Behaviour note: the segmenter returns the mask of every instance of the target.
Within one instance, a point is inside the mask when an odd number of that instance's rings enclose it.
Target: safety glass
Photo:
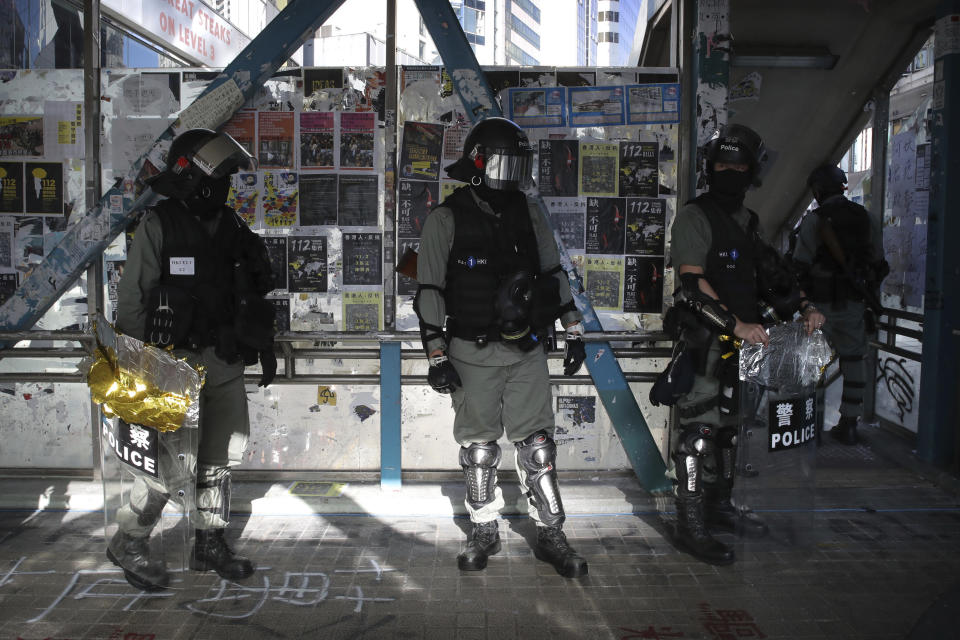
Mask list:
[[[532,166],[533,158],[532,153],[520,155],[510,155],[499,153],[493,153],[486,158],[485,176],[494,188],[500,184],[515,184],[522,187],[532,182]]]

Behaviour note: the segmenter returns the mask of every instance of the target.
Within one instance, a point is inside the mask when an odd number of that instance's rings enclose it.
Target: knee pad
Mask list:
[[[537,516],[540,521],[549,526],[560,526],[566,518],[560,496],[555,465],[557,451],[555,442],[543,429],[523,440],[515,443],[517,472],[531,506],[537,510]]]
[[[472,443],[467,447],[460,447],[459,461],[464,472],[467,488],[467,501],[472,509],[479,509],[495,500],[495,489],[497,481],[497,467],[501,460],[501,449],[495,441],[486,443]]]
[[[694,423],[682,426],[675,450],[672,455],[677,479],[677,490],[678,496],[691,496],[700,494],[702,483],[701,471],[704,465],[704,459],[712,456],[714,452],[715,429],[712,425],[704,423]]]

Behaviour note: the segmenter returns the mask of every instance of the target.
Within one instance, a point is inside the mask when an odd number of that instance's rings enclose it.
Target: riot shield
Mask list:
[[[816,384],[831,355],[830,347],[819,329],[808,337],[801,323],[793,322],[769,328],[770,346],[742,345],[740,352],[740,426],[737,445],[736,477],[733,491],[734,503],[742,515],[761,519],[766,526],[765,535],[759,535],[756,527],[743,530],[737,538],[739,556],[744,559],[753,550],[809,549],[813,534],[817,407]]]
[[[126,578],[132,585],[148,590],[176,585],[188,565],[193,543],[191,516],[195,509],[196,465],[198,438],[199,394],[204,375],[167,352],[116,332],[104,319],[98,318],[94,324],[96,351],[88,367],[87,377],[93,401],[101,405],[103,416],[100,428],[101,455],[100,460],[104,494],[105,533],[108,557],[124,570]]]

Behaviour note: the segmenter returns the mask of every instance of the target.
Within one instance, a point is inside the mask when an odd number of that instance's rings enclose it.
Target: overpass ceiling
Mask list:
[[[748,195],[747,204],[759,212],[767,235],[773,235],[783,224],[801,213],[811,198],[805,184],[807,174],[822,161],[838,161],[872,115],[869,105],[874,87],[891,88],[932,30],[938,0],[805,0],[801,1],[767,0],[730,0],[730,21],[734,58],[730,76],[731,88],[751,72],[761,76],[759,98],[735,100],[729,103],[729,121],[749,125],[763,136],[771,157],[764,176],[764,186]],[[827,50],[837,58],[832,69],[785,68],[761,66],[737,57],[738,52],[815,50]],[[652,59],[658,52],[646,50],[645,59]]]

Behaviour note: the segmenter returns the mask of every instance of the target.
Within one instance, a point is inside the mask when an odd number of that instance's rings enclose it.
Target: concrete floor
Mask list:
[[[256,573],[240,584],[222,580],[213,573],[175,572],[171,590],[146,594],[130,587],[105,556],[99,485],[85,480],[0,478],[0,639],[75,640],[269,639],[274,638],[602,639],[691,638],[722,640],[748,638],[885,640],[957,638],[960,621],[960,503],[956,479],[936,473],[914,460],[904,445],[875,429],[863,429],[866,443],[850,449],[825,440],[819,451],[814,509],[762,512],[771,525],[804,524],[806,534],[792,541],[777,535],[757,541],[726,539],[737,547],[738,561],[729,567],[712,567],[675,550],[665,538],[673,504],[643,492],[631,477],[563,478],[569,540],[591,563],[588,577],[567,581],[533,557],[528,541],[534,530],[528,517],[510,514],[501,522],[502,550],[483,572],[461,573],[455,565],[468,522],[462,515],[462,489],[457,482],[407,482],[401,492],[382,492],[377,484],[237,483],[230,534],[237,550],[255,559]],[[507,486],[507,513],[522,511],[523,501],[516,490]]]

